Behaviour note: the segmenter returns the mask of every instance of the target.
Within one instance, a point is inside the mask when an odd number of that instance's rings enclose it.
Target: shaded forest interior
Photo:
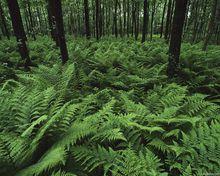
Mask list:
[[[191,176],[214,175],[220,174],[220,0],[0,0],[0,175],[9,176],[150,176]]]

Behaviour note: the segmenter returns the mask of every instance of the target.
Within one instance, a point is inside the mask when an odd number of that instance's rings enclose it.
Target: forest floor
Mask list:
[[[209,46],[207,53],[201,50],[202,44],[192,45],[188,43],[182,43],[181,59],[181,73],[179,77],[172,80],[168,79],[166,75],[168,45],[158,38],[151,42],[140,43],[130,39],[123,39],[103,38],[98,42],[94,40],[87,40],[83,38],[73,39],[69,37],[67,44],[70,58],[67,64],[62,66],[58,50],[51,39],[44,37],[38,37],[37,41],[32,41],[28,43],[32,62],[37,66],[29,72],[23,71],[22,67],[23,63],[16,48],[16,42],[12,40],[6,40],[0,43],[0,84],[0,100],[1,104],[0,115],[0,163],[4,169],[0,171],[0,175],[15,172],[22,176],[39,175],[48,171],[48,175],[61,176],[61,171],[77,175],[104,175],[104,173],[116,175],[137,175],[146,174],[150,176],[157,175],[180,175],[187,176],[192,174],[217,173],[220,167],[220,93],[220,46]],[[7,164],[7,152],[14,162]],[[10,170],[12,164],[15,168],[14,172]],[[73,162],[76,167],[69,167]]]

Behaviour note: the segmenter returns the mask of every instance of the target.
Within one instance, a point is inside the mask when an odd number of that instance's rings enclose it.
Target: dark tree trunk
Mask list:
[[[170,21],[169,22],[170,26],[169,24],[168,37],[167,42],[169,42],[171,36],[172,26],[173,17],[174,13],[175,5],[176,0],[173,0],[172,6],[171,9]]]
[[[117,12],[118,0],[115,0],[115,5],[114,9],[115,7],[114,12],[114,30],[115,36],[117,39],[118,35],[118,31],[117,20]]]
[[[144,11],[143,24],[142,39],[142,43],[145,42],[146,39],[146,35],[148,26],[148,20],[147,16],[148,12],[148,0],[144,0]]]
[[[138,10],[139,6],[139,2],[134,2],[133,5],[133,27],[135,38],[135,40],[138,40],[139,28],[138,24],[139,26],[139,16],[138,18],[139,14]]]
[[[8,8],[9,8],[9,12],[11,17],[13,29],[17,40],[19,51],[20,54],[22,58],[23,59],[25,60],[25,64],[24,65],[25,69],[29,69],[29,67],[31,63],[27,47],[26,42],[27,39],[25,33],[24,29],[20,12],[19,6],[17,0],[7,0]]]
[[[119,2],[118,6],[119,4],[119,20],[120,30],[119,28],[120,37],[123,37],[123,28],[122,15],[122,6],[120,2]]]
[[[171,38],[169,50],[169,60],[167,72],[169,78],[173,78],[173,77],[177,76],[179,69],[179,59],[181,47],[182,36],[184,23],[185,19],[185,15],[187,6],[187,1],[189,0],[176,0],[175,7],[174,17],[172,27]]]
[[[54,13],[54,18],[56,23],[57,35],[59,36],[57,36],[59,43],[61,54],[62,63],[65,64],[67,62],[68,58],[68,53],[66,43],[64,30],[63,21],[62,7],[61,0],[49,0],[51,5],[52,5],[52,7],[56,13]]]
[[[84,7],[85,21],[85,25],[86,37],[89,38],[90,38],[91,35],[90,30],[90,26],[89,13],[89,9],[88,0],[84,0]]]
[[[27,7],[29,8],[27,8],[29,16],[30,21],[31,35],[32,36],[34,40],[36,40],[34,26],[32,14],[30,5],[30,1],[28,0],[27,1]]]
[[[162,18],[161,25],[160,38],[162,38],[164,29],[164,21],[166,9],[167,4],[167,0],[165,0],[165,2],[163,10]]]
[[[97,0],[95,1],[96,7],[96,37],[98,41],[100,36],[99,25],[100,16],[99,13],[99,0]]]
[[[218,3],[217,1],[219,0],[213,0],[212,9],[212,11],[209,23],[207,34],[204,41],[203,48],[202,47],[203,51],[206,51],[207,49],[208,43],[213,33],[215,25],[215,20],[217,8]]]
[[[165,32],[164,36],[165,34],[164,38],[167,40],[168,39],[168,35],[170,27],[170,23],[171,13],[172,4],[172,0],[169,0],[168,3],[168,9],[167,11],[166,24]]]
[[[156,8],[156,0],[153,0],[153,4],[152,7],[153,5],[152,9],[151,20],[151,27],[150,40],[152,40],[154,31],[154,25],[153,27],[154,23],[154,19]]]
[[[53,2],[50,0],[45,0],[47,1],[47,5],[48,19],[50,30],[51,36],[52,38],[56,43],[57,48],[59,45],[58,37],[56,28],[55,16],[55,12],[53,6]]]
[[[126,2],[127,1],[123,0],[123,18],[124,16],[123,21],[123,37],[125,35],[126,31],[127,15],[126,8]]]
[[[136,22],[137,20],[136,24],[135,35],[135,40],[138,40],[139,33],[140,23],[140,19],[139,21],[140,17],[139,8],[140,8],[140,4],[137,0],[136,5]]]
[[[130,4],[129,0],[127,0],[127,37],[131,36],[130,35]]]
[[[198,33],[199,37],[197,37],[201,39],[201,36],[205,35],[203,34],[204,32],[204,27],[206,23],[206,16],[207,4],[208,0],[204,0],[203,5],[201,8],[202,8],[203,12],[202,13],[201,20],[198,31],[199,35]]]
[[[41,12],[39,8],[40,7],[36,7],[37,15],[37,17],[39,21],[39,26],[40,32],[39,30],[40,34],[43,34],[43,28],[44,30],[43,26],[43,22]]]
[[[10,39],[10,34],[8,29],[7,26],[5,17],[1,3],[0,4],[0,19],[2,23],[4,30],[2,30],[2,33],[5,34],[8,39]]]
[[[194,3],[196,3],[195,6],[194,12],[195,11],[194,17],[193,30],[192,35],[191,44],[195,43],[197,37],[198,29],[199,21],[198,23],[199,9],[199,0],[198,0]]]

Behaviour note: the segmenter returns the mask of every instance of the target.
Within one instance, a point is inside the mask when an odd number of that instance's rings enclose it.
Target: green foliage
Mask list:
[[[16,80],[4,78],[4,82],[0,88],[0,175],[11,176],[42,176],[46,175],[57,176],[69,176],[73,175],[86,176],[95,175],[132,176],[201,175],[205,173],[219,173],[220,150],[219,141],[220,128],[219,117],[220,108],[218,104],[208,101],[208,96],[196,91],[199,86],[203,86],[205,82],[198,83],[194,80],[176,80],[180,84],[168,82],[165,75],[166,61],[166,46],[160,42],[156,42],[141,44],[129,40],[125,41],[113,40],[96,42],[77,39],[77,42],[70,45],[70,49],[74,54],[74,60],[64,65],[52,60],[49,55],[45,62],[27,73],[16,68]],[[40,47],[47,46],[53,54],[53,48],[45,40],[45,44],[38,44],[32,46],[38,55]],[[204,53],[190,59],[195,61],[195,65],[200,61],[199,57],[204,57]],[[192,68],[187,74],[193,75],[197,68],[189,64]],[[213,56],[209,55],[211,62],[217,63]],[[186,58],[191,54],[183,53],[181,57]],[[41,62],[41,56],[37,56],[36,62]],[[200,64],[208,69],[212,66]],[[41,55],[48,54],[46,50]]]

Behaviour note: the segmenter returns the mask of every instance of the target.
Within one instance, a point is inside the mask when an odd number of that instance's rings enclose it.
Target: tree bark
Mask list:
[[[96,37],[98,41],[100,36],[99,27],[99,20],[100,20],[99,16],[100,18],[99,13],[99,0],[97,0],[95,1],[96,7],[96,21],[95,19],[96,23]]]
[[[85,26],[86,36],[89,40],[90,36],[91,38],[90,27],[89,12],[89,9],[88,0],[84,0],[84,7],[85,21]]]
[[[30,5],[30,1],[28,0],[27,0],[26,4],[27,2],[27,8],[29,16],[30,21],[31,35],[32,36],[34,40],[36,40],[34,26],[32,14]]]
[[[176,0],[175,10],[174,15],[172,27],[171,38],[169,49],[169,57],[168,61],[169,61],[168,65],[167,72],[169,78],[172,78],[178,75],[179,67],[179,58],[180,54],[182,37],[183,29],[185,18],[185,16],[187,5],[188,0]]]
[[[161,25],[160,38],[162,38],[164,29],[164,21],[166,9],[167,4],[167,0],[165,0],[165,2],[163,10],[162,18]]]
[[[20,54],[22,59],[25,60],[25,64],[24,65],[25,69],[29,69],[31,62],[28,51],[26,43],[26,39],[27,40],[23,25],[21,16],[19,6],[17,0],[7,0],[7,2],[11,19],[12,20],[12,24],[14,32],[15,35],[17,40],[19,51]]]
[[[143,24],[142,39],[142,43],[144,43],[146,39],[146,35],[148,26],[148,20],[147,16],[148,12],[148,0],[144,0],[144,11]]]
[[[59,47],[59,43],[57,35],[56,25],[55,18],[55,12],[53,6],[53,2],[50,0],[46,0],[47,2],[47,7],[48,19],[50,30],[51,36],[52,38],[55,42],[57,47]]]
[[[117,20],[117,12],[118,0],[115,0],[115,5],[114,9],[115,7],[114,12],[114,30],[115,36],[117,39],[118,35],[118,31]]]
[[[170,26],[171,11],[172,5],[172,0],[169,0],[168,3],[168,7],[166,21],[165,36],[164,37],[167,41],[168,37],[168,34]]]
[[[53,18],[55,19],[57,34],[59,36],[57,36],[59,43],[61,54],[62,63],[65,64],[67,62],[68,58],[68,53],[66,43],[64,30],[63,21],[62,7],[61,0],[49,0],[51,5],[52,5],[52,10],[53,8],[56,13],[54,13],[54,17]]]
[[[150,40],[152,40],[154,31],[154,25],[153,27],[154,23],[154,19],[156,8],[156,0],[153,0],[152,10],[151,19],[151,27]]]
[[[209,23],[207,34],[205,38],[202,50],[205,51],[207,50],[208,43],[213,33],[215,25],[215,20],[218,2],[217,1],[219,0],[213,0],[212,9],[212,11]]]
[[[9,31],[7,27],[6,21],[3,9],[1,3],[0,4],[0,17],[2,24],[4,28],[4,30],[2,30],[2,33],[5,34],[8,39],[10,39],[10,35]]]

